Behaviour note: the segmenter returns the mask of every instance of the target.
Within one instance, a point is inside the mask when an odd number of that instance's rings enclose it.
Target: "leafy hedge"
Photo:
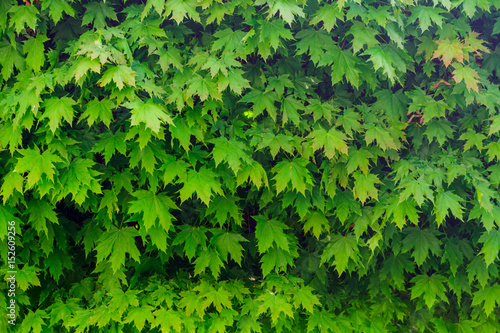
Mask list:
[[[0,230],[3,281],[0,296],[0,331],[35,332],[500,332],[499,252],[500,248],[500,93],[499,0],[370,1],[252,0],[56,0],[30,1],[2,0],[0,4],[0,175],[1,179]],[[8,296],[8,240],[16,238],[16,297]],[[14,298],[18,309],[15,327],[7,322],[7,307]],[[8,238],[9,221],[15,221],[16,236]]]

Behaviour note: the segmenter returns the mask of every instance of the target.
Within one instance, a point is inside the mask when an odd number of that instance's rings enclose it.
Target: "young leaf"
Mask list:
[[[41,154],[38,148],[34,149],[27,149],[22,152],[23,157],[19,159],[14,170],[16,172],[21,174],[28,171],[27,184],[27,188],[29,189],[33,187],[33,185],[42,179],[42,175],[46,175],[48,180],[54,181],[55,168],[54,163],[55,163],[64,161],[58,156],[46,151]]]
[[[408,235],[403,241],[402,253],[406,253],[411,249],[413,249],[412,257],[414,257],[417,265],[421,266],[428,257],[429,255],[429,251],[438,257],[441,253],[440,243],[436,236],[436,232],[432,230],[427,228],[423,230],[417,227],[413,227],[408,229],[409,231]]]
[[[346,143],[347,138],[344,133],[340,132],[333,128],[332,128],[327,132],[325,129],[321,128],[310,133],[307,138],[311,138],[312,146],[313,150],[315,151],[321,148],[324,148],[324,152],[327,157],[331,159],[335,156],[337,152],[340,152],[347,155],[348,147]]]
[[[137,248],[134,237],[138,237],[138,231],[130,227],[125,227],[121,229],[112,229],[102,234],[97,243],[96,252],[97,250],[97,263],[109,258],[113,272],[116,272],[124,266],[127,252],[131,258],[140,263],[140,254]]]
[[[500,285],[497,284],[493,286],[488,286],[474,293],[474,296],[472,304],[473,306],[481,304],[484,302],[483,308],[487,316],[491,316],[489,315],[494,311],[495,305],[500,306]]]
[[[288,229],[288,226],[281,222],[275,219],[268,219],[262,216],[254,216],[254,218],[257,222],[255,233],[258,243],[258,250],[261,254],[265,252],[275,243],[277,247],[285,251],[289,251],[289,243],[284,230]]]
[[[203,166],[198,172],[194,170],[189,171],[185,182],[183,188],[179,190],[181,202],[183,202],[191,197],[195,192],[199,199],[208,206],[211,200],[212,192],[215,192],[216,194],[223,195],[221,185],[219,181],[217,181],[218,177],[214,172],[210,170]]]
[[[144,227],[146,231],[151,227],[155,225],[156,221],[158,220],[160,226],[167,232],[169,231],[172,225],[172,221],[174,218],[170,212],[172,209],[178,209],[174,202],[168,196],[161,194],[156,194],[150,191],[138,190],[132,194],[137,199],[130,202],[130,206],[128,212],[132,214],[137,213],[142,213],[143,217],[142,219]]]
[[[73,107],[76,103],[72,98],[66,97],[58,98],[53,96],[52,98],[45,100],[42,105],[45,109],[45,111],[39,120],[49,118],[49,127],[52,132],[55,133],[56,129],[60,127],[61,121],[64,118],[71,126],[73,119],[73,115],[74,111]]]
[[[436,222],[439,227],[448,215],[448,209],[458,219],[462,220],[463,209],[460,203],[463,199],[457,195],[450,191],[439,191],[436,197],[436,201],[434,205],[434,212],[436,216]]]
[[[305,166],[309,163],[307,161],[301,158],[297,158],[292,161],[288,162],[284,161],[279,162],[271,171],[277,174],[273,179],[276,181],[276,190],[278,195],[281,192],[286,188],[289,183],[291,183],[293,188],[294,189],[303,194],[305,194],[305,189],[306,191],[308,185],[313,186],[313,180],[309,171]]]
[[[484,254],[484,257],[487,267],[494,262],[498,258],[500,250],[500,230],[493,229],[488,232],[484,232],[481,236],[478,241],[480,243],[484,243],[480,253]]]
[[[258,310],[258,315],[265,313],[268,311],[271,313],[271,318],[273,325],[276,325],[278,319],[282,313],[289,317],[293,318],[293,308],[292,304],[288,303],[287,298],[283,295],[274,293],[268,290],[267,290],[256,299],[262,302]]]
[[[447,303],[449,303],[447,297],[445,293],[446,289],[443,283],[447,281],[444,277],[438,274],[434,273],[433,275],[429,276],[425,274],[414,277],[411,282],[416,284],[411,288],[411,300],[421,296],[423,293],[423,298],[428,308],[431,309],[434,304],[438,301],[438,298]]]
[[[158,133],[162,124],[166,122],[170,124],[170,125],[174,125],[173,121],[166,111],[165,107],[159,104],[155,103],[152,99],[148,99],[145,103],[139,100],[131,102],[124,103],[123,106],[131,109],[131,125],[136,126],[143,123],[155,133]]]

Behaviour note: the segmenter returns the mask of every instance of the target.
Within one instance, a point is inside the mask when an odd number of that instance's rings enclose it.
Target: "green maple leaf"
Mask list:
[[[174,125],[174,123],[170,116],[167,112],[164,106],[156,103],[151,99],[148,99],[145,103],[140,100],[136,100],[132,102],[127,102],[122,105],[131,109],[131,125],[136,126],[140,124],[140,123],[144,123],[146,127],[151,129],[154,133],[158,133],[162,124],[166,122],[170,124],[170,125]]]
[[[47,311],[50,310],[50,326],[54,326],[57,323],[62,320],[65,322],[71,318],[73,314],[77,312],[80,308],[78,304],[75,301],[75,299],[71,299],[64,302],[60,300],[50,305],[47,309]]]
[[[4,80],[8,80],[14,70],[14,66],[19,70],[25,69],[25,58],[20,51],[16,43],[10,43],[4,38],[0,43],[0,63],[2,67],[1,72]],[[26,5],[22,7],[27,7]]]
[[[277,93],[273,91],[265,92],[257,89],[253,89],[242,97],[239,102],[253,103],[252,109],[254,114],[254,118],[260,115],[265,109],[274,121],[276,119],[276,108],[275,104],[278,100]]]
[[[232,91],[239,96],[242,94],[243,90],[251,87],[248,80],[243,77],[244,72],[240,69],[232,69],[227,76],[220,75],[217,83],[219,92],[221,92],[229,86]]]
[[[75,12],[72,7],[68,4],[67,0],[46,0],[42,2],[42,8],[40,9],[44,10],[49,9],[49,15],[56,25],[60,21],[63,15],[63,12],[72,17],[75,17]]]
[[[386,115],[391,119],[402,119],[408,111],[408,99],[404,93],[402,89],[400,89],[395,92],[389,89],[384,89],[374,93],[374,96],[377,97],[377,101],[372,105],[373,110],[374,109],[384,110]]]
[[[163,172],[163,181],[165,184],[169,184],[173,183],[174,179],[179,176],[179,181],[184,182],[187,176],[187,170],[190,165],[186,162],[171,155],[166,155],[168,156],[162,159],[163,163],[162,167],[160,169],[161,172]]]
[[[191,97],[197,94],[202,102],[210,97],[217,100],[221,100],[221,93],[218,88],[217,83],[214,79],[209,76],[203,78],[200,74],[195,74],[193,78],[188,81],[188,87],[186,91],[187,97]]]
[[[462,198],[450,191],[445,191],[439,190],[436,197],[436,201],[434,205],[434,213],[436,216],[436,222],[439,227],[448,215],[448,209],[458,219],[462,220],[463,210],[462,206],[460,204],[463,200]]]
[[[485,11],[489,11],[490,6],[490,2],[486,0],[464,0],[462,6],[463,6],[463,10],[469,18],[472,18],[476,12],[476,8],[478,7],[482,10]]]
[[[33,30],[36,30],[37,16],[39,12],[36,6],[21,5],[17,5],[11,7],[8,12],[12,14],[9,22],[10,26],[15,26],[15,31],[18,35],[24,30],[26,25]]]
[[[228,291],[221,286],[217,289],[203,282],[201,284],[193,289],[194,290],[200,291],[199,298],[205,298],[202,303],[203,310],[207,309],[209,306],[214,305],[217,311],[221,313],[225,307],[227,309],[232,309],[231,299],[233,295]],[[225,330],[221,331],[225,333]],[[212,330],[209,331],[212,332]]]
[[[269,6],[269,17],[274,16],[279,10],[280,17],[289,24],[291,25],[294,20],[295,16],[305,17],[303,10],[296,4],[298,3],[294,0],[273,0]]]
[[[237,186],[239,186],[245,182],[249,180],[259,189],[263,185],[269,189],[267,174],[265,170],[260,163],[256,161],[252,161],[252,162],[243,168],[237,177]]]
[[[323,333],[336,332],[341,331],[336,322],[334,318],[334,315],[327,311],[321,310],[316,310],[308,317],[307,332],[318,332]]]
[[[447,303],[448,303],[448,299],[445,293],[446,289],[443,283],[446,282],[446,278],[436,273],[431,276],[423,275],[419,275],[413,278],[411,282],[415,284],[411,289],[411,298],[412,300],[423,295],[423,298],[428,308],[431,309],[438,299],[438,298]]]
[[[309,286],[303,286],[294,292],[294,304],[297,309],[300,305],[310,313],[314,313],[314,305],[321,305],[321,304],[317,296],[312,293],[315,290]]]
[[[34,312],[30,309],[28,309],[28,312],[20,326],[20,332],[25,333],[31,332],[38,333],[42,332],[42,327],[46,325],[44,319],[49,317],[44,310],[38,309]]]
[[[254,218],[257,222],[255,233],[256,239],[257,237],[258,250],[261,254],[265,252],[275,243],[277,247],[285,251],[289,252],[289,242],[284,231],[285,230],[289,229],[287,225],[275,219],[268,219],[263,216],[254,216]]]
[[[320,118],[324,118],[330,124],[332,120],[332,114],[335,109],[333,105],[332,104],[327,102],[325,103],[321,103],[321,101],[317,99],[309,99],[308,102],[309,104],[306,106],[305,111],[306,114],[313,114],[314,121],[317,122]]]
[[[369,124],[366,126],[367,130],[365,134],[365,140],[367,145],[371,144],[372,142],[376,140],[378,146],[384,150],[384,151],[388,148],[394,149],[398,150],[398,144],[394,140],[389,131],[382,127]]]
[[[473,306],[481,304],[484,302],[483,308],[487,316],[491,316],[489,315],[494,311],[495,305],[500,306],[500,285],[496,283],[496,285],[484,287],[484,288],[475,292],[472,304]]]
[[[401,230],[407,223],[407,219],[413,223],[413,224],[418,225],[419,221],[419,212],[416,208],[414,200],[405,200],[398,203],[397,196],[393,203],[393,207],[389,208],[388,212],[391,211],[393,215],[392,216],[393,220],[397,227]]]
[[[490,118],[490,120],[492,122],[489,128],[489,132],[488,136],[490,136],[500,131],[500,115],[497,115]]]
[[[417,5],[417,6],[412,7],[412,14],[408,20],[408,24],[414,22],[418,19],[420,29],[424,32],[431,26],[432,22],[436,24],[441,28],[443,21],[444,17],[439,14],[447,12],[441,8],[428,6]]]
[[[151,147],[151,146],[146,144],[146,146],[141,148],[139,145],[136,145],[131,151],[129,155],[130,159],[130,167],[133,168],[137,167],[141,161],[141,169],[143,169],[147,172],[152,175],[155,170],[156,160],[155,151]]]
[[[14,190],[22,194],[24,185],[24,178],[17,172],[12,171],[3,176],[3,183],[0,189],[0,193],[3,198],[3,204],[5,204],[10,197],[14,194]]]
[[[480,253],[484,254],[484,259],[488,267],[492,263],[498,258],[500,250],[500,230],[494,229],[483,233],[477,242],[484,243]]]
[[[207,246],[206,245],[207,238],[206,235],[206,228],[202,227],[195,227],[188,225],[183,225],[180,227],[181,231],[177,233],[176,237],[174,238],[173,245],[179,245],[184,243],[184,252],[190,261],[195,256],[198,249],[205,250]]]
[[[168,0],[165,5],[165,15],[170,15],[171,13],[173,19],[179,24],[187,17],[191,19],[196,22],[200,22],[200,17],[196,9],[197,7],[197,2],[194,0]]]
[[[85,13],[82,19],[82,25],[86,25],[92,23],[93,23],[94,27],[99,29],[103,29],[107,26],[106,19],[107,17],[111,20],[118,21],[116,14],[112,7],[104,2],[91,2],[85,5],[84,5],[86,9]]]
[[[263,302],[259,307],[257,314],[259,315],[268,311],[271,313],[271,318],[274,325],[276,324],[281,313],[283,313],[287,316],[293,318],[293,308],[292,304],[290,304],[285,296],[280,294],[276,294],[268,290],[266,290],[263,294],[258,297],[257,300]]]
[[[331,65],[331,74],[332,86],[343,80],[344,76],[351,85],[357,88],[360,84],[360,70],[357,65],[359,60],[350,49],[342,50],[339,46],[329,44],[325,46],[326,50],[324,59],[317,64],[321,66],[326,64]]]
[[[347,33],[353,36],[352,44],[352,48],[354,53],[358,53],[362,49],[364,45],[367,45],[367,49],[374,48],[379,43],[375,36],[378,34],[377,31],[367,26],[363,23],[358,21],[353,21],[353,24]]]
[[[102,78],[97,82],[102,88],[108,84],[112,81],[114,82],[119,90],[122,90],[125,84],[135,87],[135,76],[136,74],[133,69],[127,66],[123,65],[118,65],[116,66],[112,65],[108,65],[108,69],[104,72]]]
[[[293,137],[287,135],[281,134],[275,135],[271,132],[266,132],[261,134],[262,140],[257,147],[256,150],[259,150],[268,147],[274,160],[280,149],[284,150],[286,152],[291,154],[295,148],[292,145]]]
[[[25,41],[23,47],[23,51],[26,55],[26,63],[28,67],[32,69],[36,73],[38,73],[44,64],[45,60],[44,45],[43,43],[49,40],[46,36],[41,34],[37,34],[36,37],[29,37],[27,41]]]
[[[353,234],[349,234],[345,236],[337,235],[333,235],[324,249],[321,255],[321,264],[328,262],[333,257],[335,258],[333,263],[337,272],[339,276],[346,270],[348,265],[349,259],[352,259],[355,263],[360,264],[358,242]]]
[[[271,49],[277,50],[282,44],[282,40],[293,40],[294,38],[290,30],[284,27],[285,22],[279,19],[267,21],[268,20],[261,20],[257,21],[261,24],[261,28],[259,38],[259,43],[258,47],[259,53],[265,60],[271,55]]]
[[[491,142],[487,145],[484,147],[489,150],[487,151],[488,159],[490,162],[494,160],[496,157],[497,161],[500,161],[500,141],[495,141],[497,142]]]
[[[220,182],[218,180],[218,175],[213,172],[205,167],[202,167],[198,172],[194,170],[189,171],[185,182],[183,188],[179,190],[181,202],[183,202],[191,197],[195,192],[199,199],[208,206],[211,200],[212,192],[215,192],[216,194],[223,195],[223,193]]]
[[[16,172],[21,173],[28,172],[27,183],[27,187],[28,189],[32,188],[35,183],[42,179],[42,175],[46,175],[50,181],[54,181],[55,168],[54,163],[63,162],[61,158],[53,154],[46,151],[41,154],[38,148],[34,149],[27,149],[22,152],[23,157],[19,159],[14,170]]]
[[[142,305],[138,307],[131,308],[127,315],[126,320],[123,321],[126,323],[133,323],[136,328],[141,332],[144,327],[147,320],[150,324],[154,322],[154,318],[153,313],[154,308],[148,305]]]
[[[310,133],[307,138],[312,139],[312,146],[313,152],[321,148],[324,148],[324,154],[330,159],[334,158],[337,152],[340,152],[346,155],[348,151],[348,147],[346,142],[347,138],[345,134],[339,131],[332,127],[328,132],[325,129],[321,128]]]
[[[55,207],[49,203],[45,201],[33,199],[29,203],[27,212],[29,215],[28,221],[35,229],[40,236],[43,231],[47,237],[49,233],[47,226],[47,223],[52,223],[59,224],[57,215],[54,210]]]
[[[16,275],[16,284],[22,291],[26,291],[29,287],[30,286],[40,286],[40,282],[38,277],[37,275],[40,270],[34,266],[23,265],[25,266],[22,269],[17,271]]]
[[[453,59],[455,59],[463,64],[464,56],[464,51],[465,45],[461,43],[461,41],[457,38],[450,41],[449,39],[441,40],[436,41],[437,47],[433,54],[432,58],[441,58],[446,67],[450,65]]]
[[[324,4],[320,9],[316,11],[313,18],[311,19],[310,24],[317,25],[321,22],[323,22],[323,26],[329,33],[335,27],[338,20],[344,21],[344,14],[342,10],[338,6],[334,4]]]
[[[309,232],[312,228],[312,233],[318,240],[324,229],[327,232],[331,231],[330,230],[330,224],[326,217],[325,216],[321,211],[316,211],[314,212],[309,214],[304,225],[304,232]]]
[[[215,213],[215,218],[220,227],[224,226],[225,224],[229,222],[228,216],[234,220],[237,225],[241,225],[243,220],[241,210],[237,204],[240,199],[231,195],[226,197],[222,196],[216,196],[211,202],[205,213],[206,216],[210,215]]]
[[[121,229],[115,228],[107,231],[100,236],[95,249],[97,252],[96,258],[98,263],[108,258],[111,263],[111,269],[116,273],[125,264],[126,254],[127,252],[131,258],[140,263],[140,254],[137,248],[134,237],[138,237],[138,231],[130,227],[125,227]]]
[[[368,49],[360,55],[370,55],[369,60],[373,63],[375,71],[381,68],[393,84],[396,77],[394,65],[394,59],[386,50],[379,46],[375,46]]]
[[[213,158],[217,166],[223,161],[227,162],[229,166],[233,171],[237,175],[241,167],[242,162],[246,164],[251,163],[251,159],[246,151],[247,147],[243,142],[233,139],[228,140],[224,137],[221,137],[208,141],[215,144],[212,153]]]
[[[243,242],[247,242],[249,241],[239,234],[235,233],[228,232],[224,232],[218,229],[214,234],[210,241],[217,249],[218,252],[224,261],[228,262],[228,255],[230,254],[232,259],[241,266],[241,262],[243,257],[243,248],[240,243]]]
[[[410,258],[408,254],[399,254],[397,255],[391,254],[384,262],[382,269],[380,270],[380,274],[381,278],[386,279],[389,275],[391,280],[395,286],[399,290],[404,290],[406,281],[405,276],[405,272],[414,273],[414,262]]]
[[[217,281],[220,274],[220,270],[224,265],[220,257],[218,252],[211,246],[210,246],[200,254],[197,258],[194,263],[195,264],[194,275],[198,275],[205,272],[206,268],[210,268],[212,274]]]
[[[467,269],[468,274],[469,284],[472,284],[476,277],[481,287],[485,287],[490,277],[487,266],[483,257],[479,255],[477,255],[468,266]]]
[[[39,120],[49,118],[49,127],[54,134],[56,130],[60,125],[61,121],[63,118],[71,125],[72,123],[74,110],[73,107],[76,103],[72,98],[66,97],[58,98],[53,96],[52,98],[45,100],[42,105],[45,109],[45,111]]]
[[[156,221],[158,220],[160,226],[167,232],[169,231],[172,225],[172,221],[174,218],[170,212],[171,210],[178,209],[174,202],[168,196],[161,194],[156,194],[152,192],[143,190],[138,190],[132,194],[137,199],[130,202],[130,206],[128,212],[132,214],[137,213],[142,213],[143,217],[142,221],[146,231],[151,227],[155,225]]]
[[[309,162],[301,158],[296,158],[291,161],[282,161],[277,164],[271,171],[277,175],[272,179],[276,181],[276,190],[278,194],[284,190],[290,182],[294,190],[296,190],[304,195],[308,185],[313,186],[313,181],[310,171],[305,167]]]
[[[109,304],[113,304],[111,309],[117,311],[121,316],[130,306],[130,308],[139,306],[139,301],[136,295],[142,291],[130,289],[124,292],[123,290],[119,289],[115,289],[108,294],[113,297],[112,298]]]
[[[228,28],[215,32],[213,36],[217,38],[212,45],[212,51],[219,51],[223,49],[226,52],[231,52],[242,49],[243,45],[242,41],[245,37],[246,33],[240,30],[233,31],[229,26]]]
[[[434,197],[433,192],[430,187],[431,185],[427,179],[422,176],[415,180],[411,175],[404,180],[400,184],[398,188],[404,188],[404,190],[400,193],[399,198],[400,203],[412,196],[420,207],[424,202],[426,197],[432,202],[434,202]]]
[[[453,129],[450,125],[452,125],[452,123],[446,119],[440,118],[442,119],[433,120],[428,122],[427,127],[424,133],[424,135],[428,137],[431,142],[435,138],[439,145],[443,146],[447,139],[452,139],[455,131]]]
[[[93,152],[103,152],[105,160],[105,164],[108,164],[112,156],[117,152],[118,152],[124,155],[126,154],[127,146],[125,139],[125,132],[115,132],[117,133],[106,132],[101,135],[100,139],[97,143],[92,149]]]
[[[182,320],[179,312],[172,309],[167,310],[163,307],[159,307],[161,308],[154,312],[155,320],[151,327],[161,327],[162,332],[181,332],[182,328]]]
[[[412,227],[408,229],[409,232],[407,236],[403,241],[402,253],[405,253],[412,249],[413,249],[412,257],[414,257],[417,265],[421,266],[429,255],[429,251],[438,257],[441,253],[440,243],[436,236],[437,232],[427,228],[423,230],[417,227]]]
[[[291,96],[286,96],[282,101],[281,107],[282,115],[282,123],[284,124],[290,119],[295,126],[299,127],[301,124],[300,114],[296,111],[305,109],[303,103],[299,100]]]
[[[468,66],[465,66],[461,64],[454,64],[455,69],[453,72],[453,78],[456,83],[464,82],[469,92],[472,90],[479,92],[479,88],[478,86],[479,80],[479,76],[476,70]]]
[[[91,126],[100,119],[109,129],[110,124],[113,119],[112,109],[116,106],[110,99],[105,98],[99,101],[100,99],[96,98],[91,101],[87,103],[85,111],[81,115],[79,121],[86,119],[89,126]]]
[[[158,63],[164,73],[172,66],[182,72],[184,68],[183,64],[183,59],[179,49],[169,45],[167,49],[162,48],[153,53],[159,55]]]
[[[374,157],[367,148],[363,148],[359,149],[351,148],[350,147],[348,157],[348,161],[346,167],[347,172],[350,174],[359,168],[364,174],[367,174],[369,169],[370,159],[373,159]]]
[[[78,81],[85,75],[86,75],[89,70],[96,73],[100,73],[101,66],[101,62],[96,58],[95,59],[88,57],[79,57],[74,63],[72,67],[71,66],[72,72],[72,74],[76,81]]]
[[[331,37],[322,30],[309,29],[305,29],[298,32],[294,37],[300,40],[295,44],[297,48],[296,54],[299,55],[306,54],[308,51],[312,61],[317,64],[321,59],[324,55],[324,46],[331,42]]]
[[[378,190],[374,184],[381,183],[377,176],[373,174],[368,173],[366,174],[358,171],[354,174],[355,182],[353,192],[355,198],[359,200],[363,203],[369,198],[374,198],[372,199],[378,200]]]

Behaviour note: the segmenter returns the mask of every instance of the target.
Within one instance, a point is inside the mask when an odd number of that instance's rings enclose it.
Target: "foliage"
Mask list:
[[[0,5],[0,231],[2,263],[7,262],[7,221],[16,221],[17,332],[473,332],[500,332],[500,301],[500,139],[500,0],[429,1],[201,0],[1,0]],[[7,330],[7,293],[0,293],[0,332]],[[7,280],[2,281],[1,290],[7,290]]]

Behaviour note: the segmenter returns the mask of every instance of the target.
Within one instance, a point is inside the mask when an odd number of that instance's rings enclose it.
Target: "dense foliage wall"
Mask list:
[[[500,170],[500,19],[500,0],[369,1],[243,0],[56,0],[30,1],[2,0],[0,4],[0,254],[1,260],[0,331],[39,332],[499,332]]]

